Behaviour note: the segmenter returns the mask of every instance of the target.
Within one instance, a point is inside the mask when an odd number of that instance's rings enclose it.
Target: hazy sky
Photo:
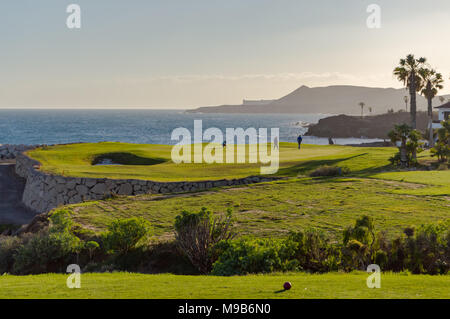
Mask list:
[[[446,77],[446,88],[442,93],[450,94],[450,40],[450,0],[342,0],[157,0],[39,0],[2,0],[0,4],[0,107],[133,107],[182,108],[231,103],[240,103],[242,99],[266,99],[279,98],[302,85],[319,86],[342,84],[389,87],[402,87],[392,76],[392,70],[400,58],[411,52],[425,57]],[[66,7],[73,2],[81,6],[82,29],[71,30],[66,27]],[[367,6],[373,3],[381,6],[381,29],[370,29],[366,27]]]

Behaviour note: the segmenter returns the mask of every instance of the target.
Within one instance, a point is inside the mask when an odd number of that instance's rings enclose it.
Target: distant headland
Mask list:
[[[244,100],[241,105],[230,105],[212,106],[200,107],[186,112],[193,113],[270,113],[300,114],[309,113],[340,114],[360,114],[361,111],[359,103],[364,102],[367,114],[382,114],[387,112],[392,109],[396,111],[403,109],[407,109],[403,98],[409,93],[404,89],[363,87],[359,86],[339,85],[341,86],[315,87],[302,86],[289,94],[279,99],[273,100]],[[417,96],[417,104],[419,110],[426,110],[427,102],[422,96]],[[450,95],[443,98],[450,98]]]

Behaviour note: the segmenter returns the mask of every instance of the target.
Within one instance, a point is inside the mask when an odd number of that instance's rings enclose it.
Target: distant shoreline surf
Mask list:
[[[171,141],[171,132],[178,127],[185,127],[192,131],[194,119],[202,119],[204,127],[216,127],[223,130],[227,128],[247,127],[262,128],[280,128],[280,142],[295,142],[298,135],[307,133],[307,124],[317,123],[320,119],[330,116],[330,114],[221,114],[217,113],[211,114],[189,113],[179,109],[170,110],[142,109],[11,109],[0,109],[0,144],[54,144],[84,142],[115,141],[148,144],[165,144],[174,145],[177,141]],[[337,144],[355,144],[376,142],[380,139],[341,138],[337,138],[333,140]],[[304,136],[304,143],[324,145],[328,143],[328,138],[320,138],[312,136]]]

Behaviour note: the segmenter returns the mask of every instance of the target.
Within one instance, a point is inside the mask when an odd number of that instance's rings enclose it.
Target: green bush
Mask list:
[[[354,226],[346,228],[343,235],[343,242],[345,246],[350,240],[354,239],[366,245],[370,245],[375,242],[375,238],[374,223],[372,218],[364,215],[356,220]]]
[[[212,273],[215,275],[241,275],[251,273],[269,273],[275,271],[285,271],[302,270],[310,272],[322,272],[338,270],[339,264],[339,250],[333,245],[329,241],[324,232],[316,229],[309,229],[304,232],[299,232],[291,233],[288,238],[283,240],[263,239],[243,239],[235,241],[224,241],[218,244],[216,248],[216,252],[219,256],[218,261],[214,263]]]
[[[266,273],[276,271],[299,270],[315,272],[366,270],[367,266],[372,263],[378,264],[383,271],[394,271],[398,272],[407,270],[413,273],[436,274],[447,274],[450,267],[450,231],[447,224],[429,225],[420,226],[416,231],[414,227],[407,227],[403,235],[392,240],[387,239],[384,232],[375,233],[373,220],[366,215],[356,220],[355,225],[347,228],[344,232],[342,244],[333,244],[323,231],[312,229],[301,232],[291,233],[287,239],[281,240],[257,239],[242,239],[235,241],[226,241],[219,243],[216,247],[215,252],[218,256],[218,260],[214,263],[212,273],[216,275],[241,275],[251,273]]]
[[[26,243],[18,248],[17,252],[14,256],[14,273],[23,274],[34,274],[50,272],[63,272],[65,267],[68,263],[76,261],[75,257],[79,253],[81,246],[79,238],[66,231],[60,232],[55,232],[45,231],[35,235]]]
[[[306,271],[313,272],[325,272],[338,270],[340,262],[340,253],[338,248],[330,243],[330,240],[322,230],[311,228],[303,232],[292,232],[288,239],[296,243],[296,251],[295,256],[299,263],[300,267]]]
[[[0,236],[0,275],[4,273],[8,273],[12,271],[12,266],[13,268],[14,261],[13,257],[16,251],[20,246],[24,242],[20,238],[16,237],[4,236]]]
[[[73,220],[69,217],[71,217],[72,213],[70,210],[66,209],[62,209],[55,212],[49,216],[50,224],[50,232],[70,232],[73,225],[74,225]]]
[[[242,239],[234,241],[223,241],[218,244],[216,248],[220,256],[213,266],[212,274],[224,276],[239,275],[254,273],[268,273],[278,271],[299,270],[298,262],[295,258],[296,246],[294,242],[289,240],[253,239]]]
[[[93,241],[89,241],[85,243],[84,246],[85,249],[88,250],[89,256],[89,260],[91,260],[95,251],[98,249],[99,249],[100,245],[97,242]]]
[[[374,260],[374,246],[376,242],[376,237],[373,219],[368,216],[363,216],[356,220],[354,226],[347,227],[344,231],[343,236],[343,246],[342,251],[345,268],[350,269],[357,269],[364,270],[369,263]]]
[[[340,176],[345,175],[350,173],[350,170],[346,167],[344,167],[330,166],[325,165],[318,168],[312,172],[310,174],[311,177],[325,177]]]
[[[448,272],[450,262],[448,253],[449,235],[450,237],[448,228],[441,224],[439,225],[422,225],[417,231],[414,238],[409,238],[406,240],[406,244],[408,251],[408,255],[407,268],[413,273],[437,274],[440,273],[442,274]]]
[[[13,272],[20,274],[33,274],[49,272],[63,272],[68,263],[73,262],[78,262],[78,257],[83,245],[79,238],[71,233],[73,222],[70,217],[71,211],[64,209],[56,212],[49,217],[50,221],[50,226],[46,229],[36,234],[32,234],[25,240],[22,245],[17,248],[14,257],[14,261]]]
[[[183,211],[181,215],[177,216],[175,221],[176,241],[180,250],[184,252],[191,262],[201,273],[206,274],[210,272],[213,264],[217,259],[217,254],[213,248],[220,242],[224,240],[228,240],[234,237],[234,233],[232,229],[232,210],[228,209],[226,216],[216,216],[210,211],[203,207],[198,213],[194,213]]]
[[[431,150],[432,157],[433,156],[437,156],[439,161],[442,162],[447,162],[447,164],[450,160],[450,119],[442,122],[442,128],[438,129],[437,132],[438,140],[435,146]],[[443,167],[447,167],[448,170],[448,165],[446,166],[442,165]]]
[[[139,242],[150,235],[150,223],[142,218],[134,217],[132,218],[114,220],[108,227],[108,231],[103,234],[103,242],[107,251],[117,252],[121,254],[125,254],[136,247]]]
[[[386,251],[381,250],[377,250],[374,255],[374,263],[380,266],[381,269],[386,269],[388,264],[388,255]]]
[[[399,125],[395,125],[394,130],[390,131],[388,135],[394,145],[398,143],[400,144],[398,148],[400,150],[397,154],[390,158],[391,163],[403,167],[408,167],[417,165],[417,161],[416,154],[423,151],[422,147],[422,143],[420,142],[421,136],[420,132],[412,128],[406,124]]]

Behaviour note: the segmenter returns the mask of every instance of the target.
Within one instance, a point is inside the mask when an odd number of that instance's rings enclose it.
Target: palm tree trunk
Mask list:
[[[408,166],[408,162],[406,146],[406,138],[402,138],[400,150],[400,157],[401,167],[403,167],[403,168]]]
[[[411,73],[410,85],[409,90],[410,88],[410,98],[411,106],[410,104],[411,121],[411,125],[412,129],[416,129],[416,113],[417,109],[416,100],[416,81],[414,72]]]
[[[429,126],[429,146],[430,148],[434,146],[433,130],[432,125],[433,121],[432,106],[432,101],[431,97],[428,97],[428,108]]]
[[[416,79],[415,74],[413,71],[411,74],[410,88],[411,104],[410,108],[411,116],[411,126],[414,131],[417,127],[416,122],[416,113],[417,109],[416,100]],[[414,150],[412,154],[412,158],[416,160],[417,156],[416,151]]]

